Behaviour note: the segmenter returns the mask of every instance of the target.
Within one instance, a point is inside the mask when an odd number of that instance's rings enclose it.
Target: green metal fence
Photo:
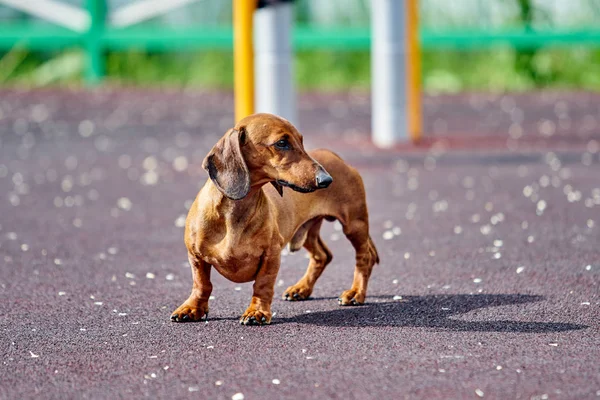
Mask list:
[[[107,0],[86,0],[84,4],[89,18],[88,30],[80,32],[61,27],[20,21],[0,21],[0,50],[8,50],[17,46],[33,50],[53,50],[77,47],[84,49],[86,57],[85,77],[87,82],[93,83],[101,81],[105,72],[105,55],[107,51],[116,51],[136,48],[162,52],[213,49],[232,50],[233,36],[231,26],[223,25],[196,27],[168,28],[155,24],[144,24],[123,28],[112,27],[108,22]],[[423,49],[456,49],[463,50],[486,49],[496,45],[505,45],[520,49],[538,48],[546,46],[564,46],[579,45],[600,46],[600,21],[595,27],[573,28],[536,28],[526,25],[504,29],[486,29],[479,27],[464,29],[454,27],[446,29],[425,27],[420,30],[420,39]],[[370,46],[370,30],[368,26],[312,26],[300,23],[292,31],[295,49],[323,49],[343,51],[352,50],[368,50]]]

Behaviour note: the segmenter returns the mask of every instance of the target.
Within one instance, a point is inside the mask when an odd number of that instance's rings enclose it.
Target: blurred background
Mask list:
[[[419,17],[423,54],[422,67],[424,93],[454,93],[464,91],[527,91],[535,88],[600,90],[600,0],[420,0]],[[185,87],[231,89],[233,84],[233,62],[231,38],[232,4],[230,0],[199,0],[182,2],[182,6],[129,27],[106,32],[106,82],[112,85]],[[296,0],[295,5],[295,80],[299,91],[315,89],[333,91],[355,88],[368,90],[370,83],[369,40],[370,0]],[[34,87],[53,85],[83,85],[87,45],[73,35],[42,19],[6,6],[0,3],[0,84]],[[106,13],[134,4],[134,0],[108,0]],[[73,6],[86,7],[85,0],[63,0]]]

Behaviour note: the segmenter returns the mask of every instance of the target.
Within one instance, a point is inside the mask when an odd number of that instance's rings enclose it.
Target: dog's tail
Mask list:
[[[368,242],[369,248],[369,252],[371,256],[375,261],[375,264],[379,264],[380,263],[380,259],[376,248],[374,243],[371,237],[369,236]]]

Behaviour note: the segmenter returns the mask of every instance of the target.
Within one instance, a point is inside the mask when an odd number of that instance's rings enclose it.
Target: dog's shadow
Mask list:
[[[584,329],[588,326],[570,323],[550,322],[527,322],[502,320],[468,321],[453,318],[477,309],[535,302],[544,300],[543,296],[516,294],[482,294],[472,295],[457,294],[449,295],[405,296],[398,300],[393,300],[391,296],[370,297],[371,301],[384,298],[384,302],[368,302],[364,306],[354,307],[341,307],[335,310],[314,312],[302,314],[293,317],[276,319],[278,323],[298,323],[340,327],[419,327],[432,328],[441,330],[462,331],[529,333],[548,333]]]

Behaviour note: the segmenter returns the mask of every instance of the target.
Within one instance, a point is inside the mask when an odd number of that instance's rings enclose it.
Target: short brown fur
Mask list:
[[[360,175],[337,155],[327,150],[316,150],[308,154],[303,147],[302,136],[290,122],[270,114],[256,114],[243,119],[223,136],[203,161],[203,166],[209,173],[210,178],[198,194],[188,214],[185,230],[185,241],[192,270],[193,288],[189,298],[172,313],[171,320],[179,322],[200,320],[208,315],[208,303],[212,288],[210,277],[212,267],[229,280],[240,283],[254,281],[253,295],[249,306],[240,319],[241,324],[267,324],[271,322],[271,305],[283,247],[288,243],[293,251],[305,246],[311,258],[306,273],[296,284],[287,288],[283,295],[285,300],[304,300],[310,296],[317,280],[332,258],[332,254],[319,235],[322,219],[337,219],[356,251],[356,264],[352,287],[341,294],[338,301],[342,305],[358,305],[364,303],[372,267],[379,259],[375,246],[369,235],[368,216],[364,187]],[[320,188],[316,177],[332,176],[333,182],[326,188]]]

